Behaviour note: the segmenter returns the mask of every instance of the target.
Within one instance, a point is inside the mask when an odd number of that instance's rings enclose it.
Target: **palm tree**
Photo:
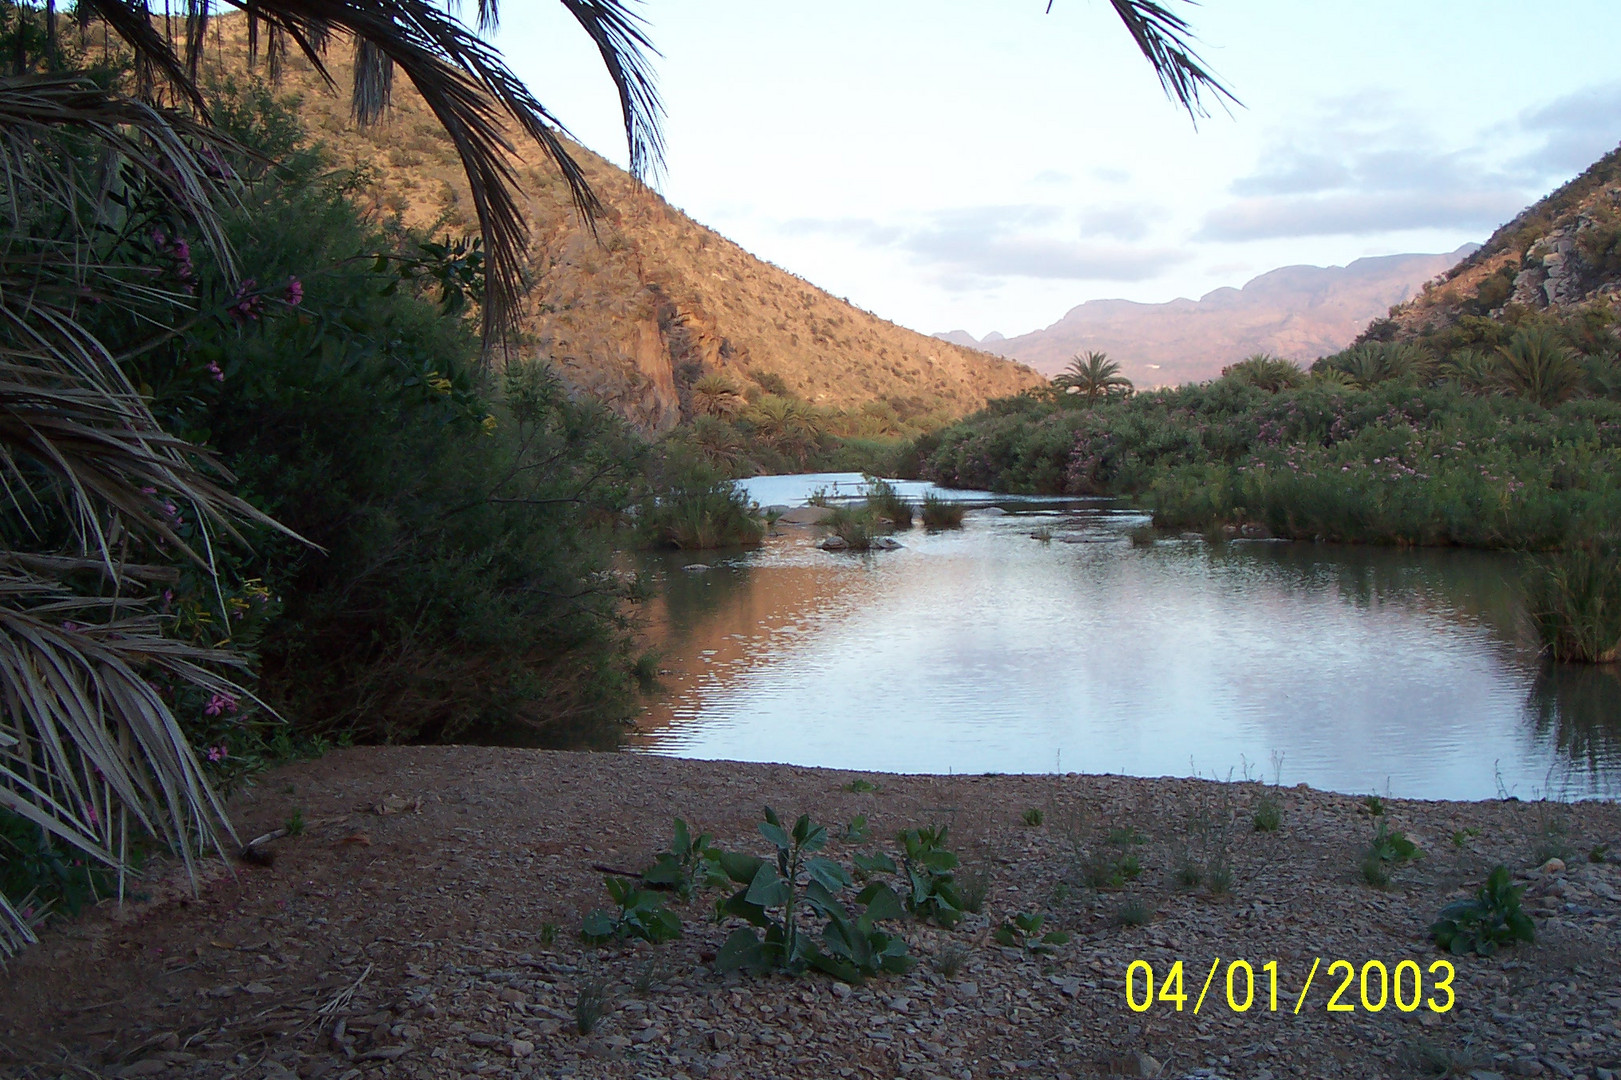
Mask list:
[[[1547,407],[1570,398],[1581,386],[1585,375],[1575,351],[1564,345],[1554,332],[1543,329],[1523,329],[1516,331],[1507,345],[1499,348],[1495,371],[1498,383],[1508,391]]]
[[[1098,397],[1117,394],[1128,395],[1134,390],[1132,382],[1120,374],[1120,364],[1108,359],[1104,352],[1090,351],[1083,355],[1078,354],[1072,358],[1065,372],[1054,378],[1051,383],[1067,392],[1081,395],[1090,403],[1095,402]]]
[[[742,413],[747,405],[736,384],[726,375],[719,373],[708,373],[692,384],[691,394],[692,410],[696,415],[730,419]]]
[[[1298,386],[1305,380],[1306,374],[1298,365],[1286,359],[1268,354],[1258,353],[1223,369],[1221,374],[1224,379],[1231,379],[1273,393]]]

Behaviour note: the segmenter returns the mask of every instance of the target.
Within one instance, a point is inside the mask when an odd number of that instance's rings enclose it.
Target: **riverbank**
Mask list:
[[[155,873],[148,901],[102,908],[47,935],[0,976],[0,1064],[20,1075],[371,1079],[385,1077],[943,1077],[1148,1075],[1232,1077],[1434,1075],[1454,1064],[1501,1075],[1604,1076],[1621,1066],[1621,866],[1586,859],[1621,849],[1621,805],[1386,801],[1376,817],[1363,799],[1300,788],[1103,776],[905,777],[641,756],[454,747],[350,749],[270,773],[232,804],[245,839],[302,818],[303,832],[272,842],[273,866],[212,867],[195,899],[176,874]],[[609,905],[598,866],[640,868],[668,844],[672,817],[700,823],[728,850],[767,851],[755,828],[763,805],[837,826],[864,814],[873,840],[829,847],[844,865],[908,827],[949,822],[953,848],[990,881],[984,911],[950,930],[903,924],[917,969],[851,989],[822,977],[718,977],[707,963],[730,929],[706,920],[714,893],[679,906],[686,935],[670,944],[586,948],[577,935],[585,912]],[[1456,957],[1455,1009],[1367,1012],[1351,987],[1352,1013],[1327,1013],[1331,960],[1434,963],[1426,928],[1443,905],[1477,886],[1496,862],[1524,872],[1555,846],[1569,856],[1564,871],[1525,873],[1538,939],[1488,958]],[[1160,977],[1185,960],[1188,1003],[1131,1011],[1123,988],[1128,964],[1145,959]],[[1363,882],[1362,856],[1380,820],[1414,840],[1424,857],[1393,865],[1387,889]],[[1034,912],[1073,938],[1044,957],[1002,947],[990,935],[1006,916]],[[1192,1005],[1214,957],[1249,960],[1256,973],[1255,1005],[1237,1014],[1217,977],[1197,1017]],[[1231,866],[1231,889],[1177,888],[1182,865]],[[1142,871],[1120,888],[1092,889],[1099,864],[1134,855]],[[587,1037],[575,1031],[581,987],[601,989],[608,1011]],[[1256,831],[1252,818],[1264,793],[1282,810],[1276,831]],[[1279,1010],[1270,1012],[1265,962],[1279,961]],[[1300,1014],[1291,1011],[1314,956],[1323,960]]]

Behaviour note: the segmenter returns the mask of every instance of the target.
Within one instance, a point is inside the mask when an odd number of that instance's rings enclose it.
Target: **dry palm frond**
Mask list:
[[[231,829],[174,715],[148,678],[160,675],[234,698],[245,693],[219,673],[241,662],[231,654],[164,636],[165,623],[139,601],[144,585],[173,568],[146,565],[128,573],[123,559],[131,543],[162,558],[190,558],[212,574],[212,550],[190,548],[177,526],[181,507],[196,518],[206,544],[211,531],[232,533],[237,522],[280,527],[224,487],[232,479],[207,452],[165,432],[116,359],[82,316],[87,308],[107,303],[157,328],[184,297],[156,281],[149,270],[108,259],[141,223],[131,209],[137,189],[156,194],[169,214],[229,267],[229,254],[214,207],[222,189],[221,149],[234,149],[197,122],[73,78],[34,76],[0,79],[0,434],[0,493],[13,527],[0,551],[0,806],[108,866],[125,869],[130,833],[149,833],[192,860]],[[0,903],[0,956],[32,939],[28,922],[13,904]],[[81,596],[69,583],[86,570],[98,570],[105,596]]]
[[[105,864],[122,865],[123,829],[133,825],[182,853],[189,867],[196,853],[219,845],[219,834],[233,835],[220,802],[210,788],[171,710],[142,672],[161,671],[214,692],[240,697],[245,691],[217,673],[219,666],[242,665],[230,652],[201,648],[163,635],[161,621],[128,600],[75,596],[53,581],[28,574],[0,572],[0,805]]]

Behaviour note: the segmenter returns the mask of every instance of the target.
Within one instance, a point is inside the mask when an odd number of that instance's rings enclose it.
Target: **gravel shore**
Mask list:
[[[1079,775],[954,777],[899,776],[643,756],[459,747],[350,749],[268,774],[232,801],[241,836],[258,836],[301,814],[303,833],[272,841],[273,865],[211,865],[195,895],[174,867],[154,868],[138,901],[103,906],[51,931],[0,975],[0,1070],[20,1076],[377,1080],[384,1077],[769,1078],[1209,1077],[1552,1076],[1609,1080],[1621,1067],[1621,864],[1621,806],[1612,803],[1426,802],[1364,798],[1249,783]],[[712,919],[714,892],[677,905],[686,933],[673,943],[586,947],[578,935],[584,914],[609,905],[601,868],[639,870],[668,844],[675,816],[708,830],[725,849],[769,853],[756,827],[764,806],[838,827],[863,814],[873,837],[827,849],[848,868],[853,852],[889,848],[901,828],[946,824],[967,878],[988,881],[983,909],[951,929],[900,923],[917,967],[851,987],[823,977],[716,975],[710,962],[732,927]],[[1427,928],[1443,905],[1473,892],[1499,862],[1517,873],[1536,926],[1536,943],[1455,959],[1448,1012]],[[1008,916],[1035,912],[1071,939],[1045,955],[1001,946],[992,935]],[[1186,1003],[1128,1007],[1125,978],[1134,960],[1150,964],[1160,984],[1182,960]],[[1383,889],[1364,881],[1362,856],[1381,821],[1416,842],[1422,856],[1392,863]],[[1412,1012],[1381,998],[1379,977],[1414,960],[1424,998]],[[603,1014],[586,1036],[578,1032],[581,997],[600,996]],[[1265,797],[1282,812],[1275,831],[1257,830],[1254,811]],[[1347,960],[1358,977],[1327,1011]],[[1240,959],[1253,969],[1254,1002],[1242,1012],[1246,981]],[[1300,1009],[1295,1008],[1313,961],[1321,961]]]

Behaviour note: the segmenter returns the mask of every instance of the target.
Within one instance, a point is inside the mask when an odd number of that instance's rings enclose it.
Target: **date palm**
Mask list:
[[[1089,351],[1083,355],[1077,354],[1063,373],[1053,379],[1052,384],[1068,393],[1077,393],[1091,403],[1101,396],[1130,393],[1133,388],[1132,382],[1120,374],[1120,365],[1116,362],[1108,359],[1105,353],[1098,351]]]

